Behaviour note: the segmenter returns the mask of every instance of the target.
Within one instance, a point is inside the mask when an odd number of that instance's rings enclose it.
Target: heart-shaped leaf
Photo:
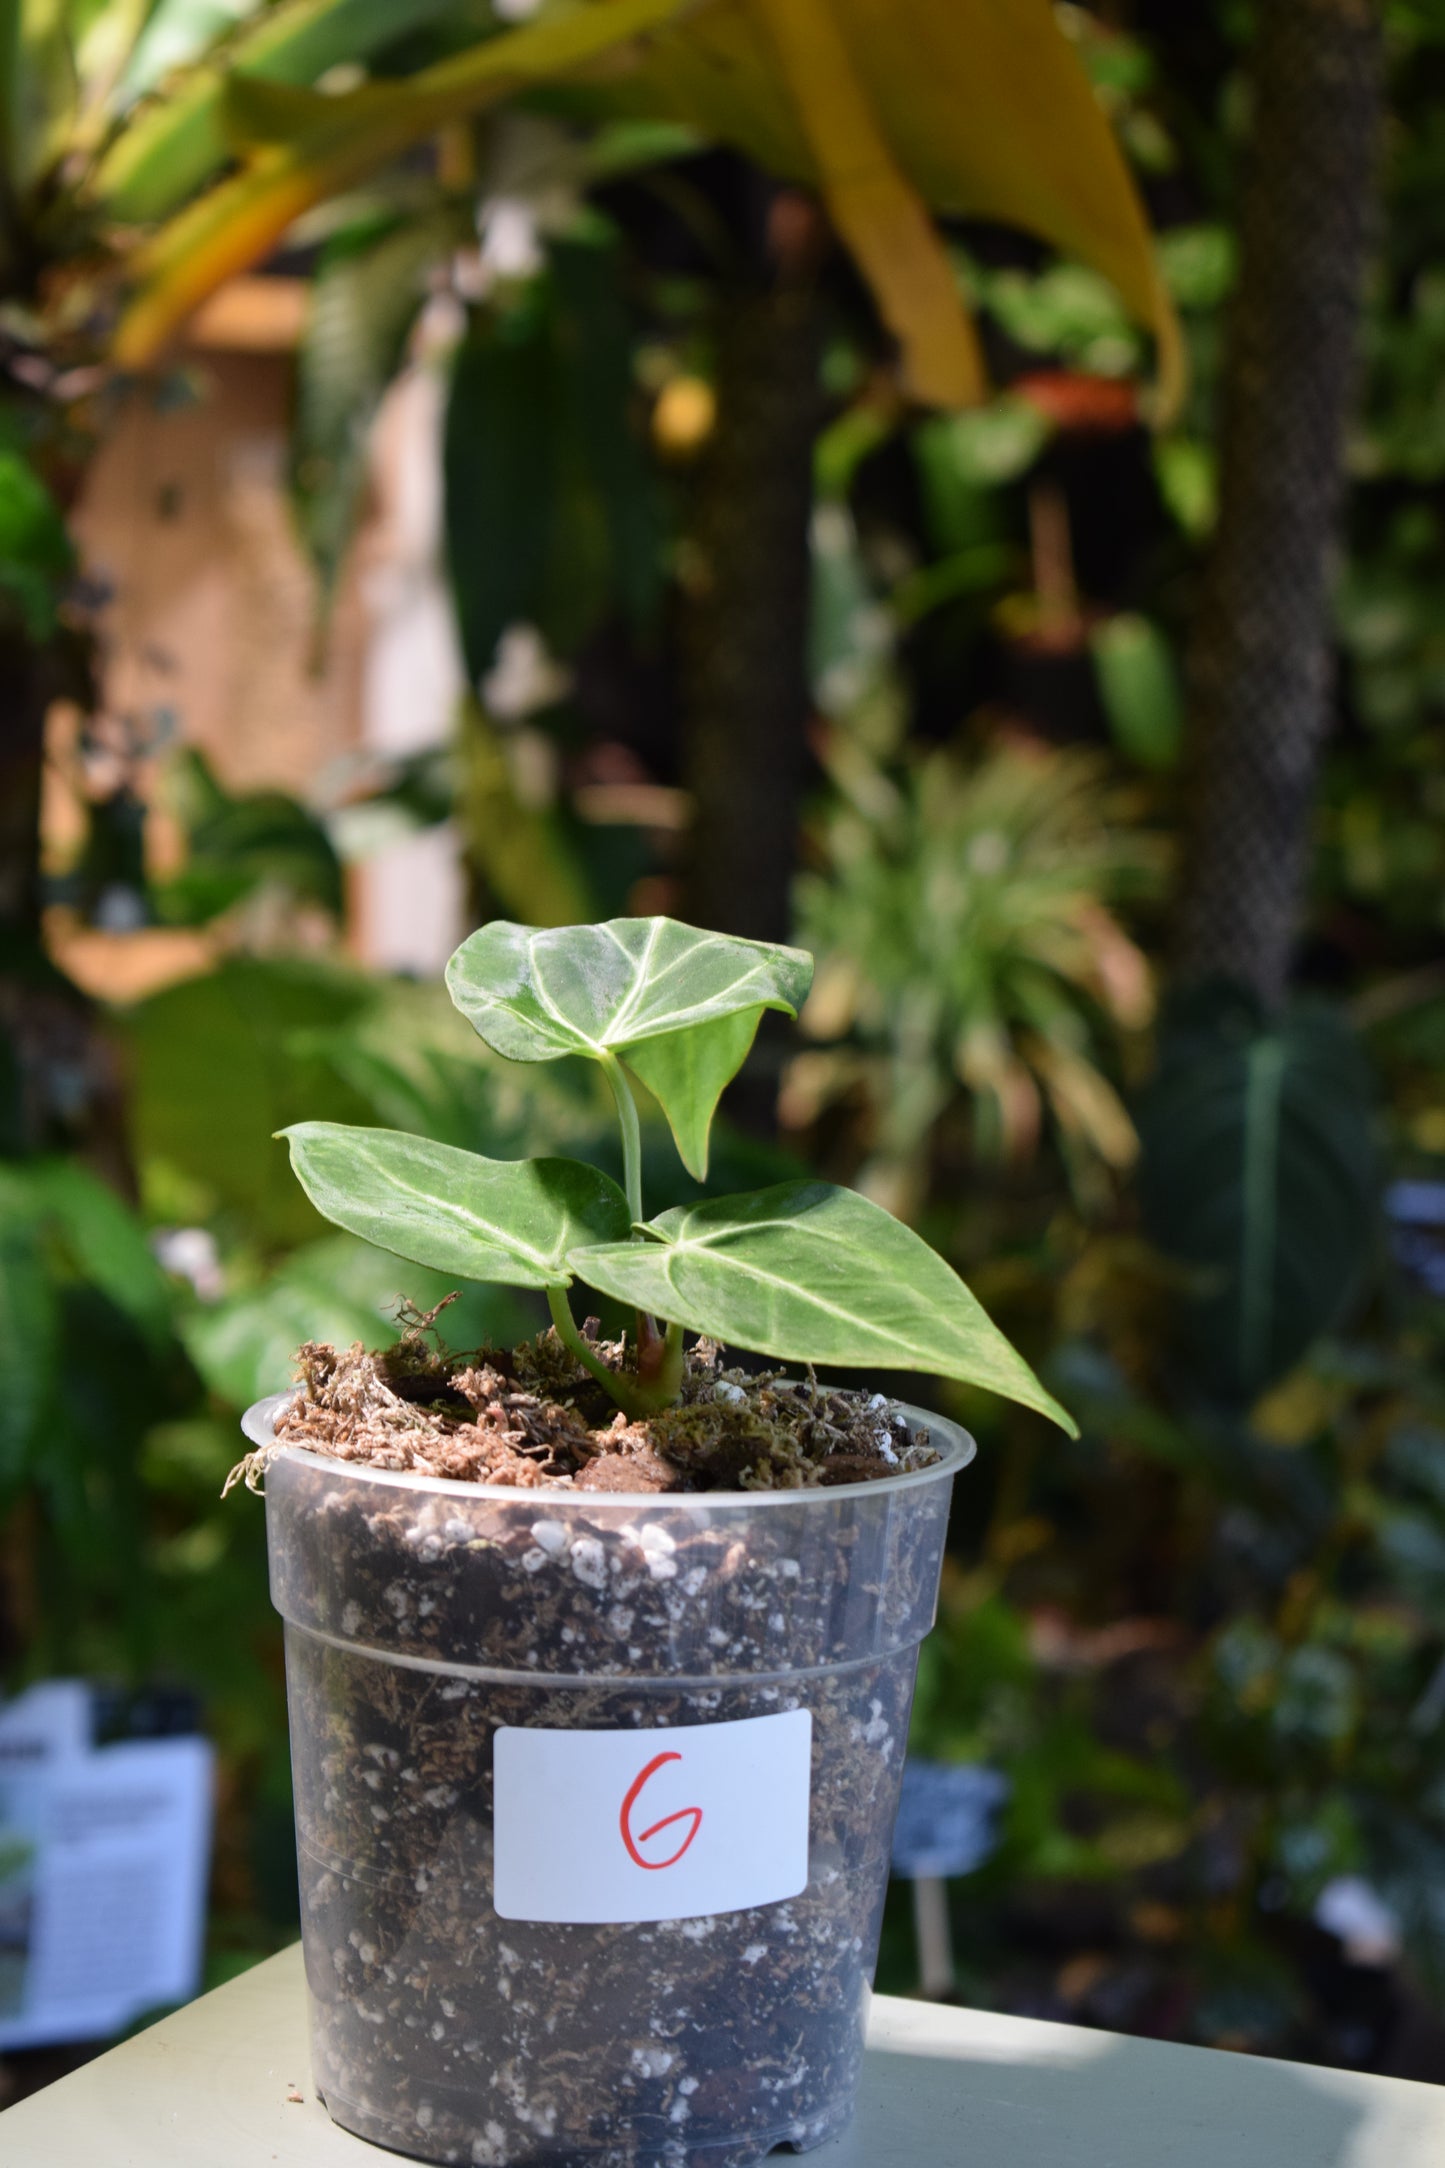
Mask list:
[[[451,958],[446,979],[453,1000],[487,1044],[514,1061],[550,1061],[569,1055],[622,1058],[662,1106],[689,1172],[705,1178],[709,1129],[720,1094],[744,1060],[763,1011],[771,1008],[795,1016],[811,982],[812,959],[800,950],[700,931],[662,917],[538,931],[500,920],[471,936]]]
[[[1076,1425],[1023,1362],[952,1269],[912,1230],[857,1193],[805,1180],[666,1212],[649,1229],[660,1239],[574,1251],[568,1262],[585,1283],[667,1320],[731,1344],[780,1358],[842,1366],[918,1370],[978,1385],[1040,1411],[1076,1436]]]
[[[572,1281],[567,1254],[580,1246],[624,1241],[632,1221],[620,1188],[600,1171],[566,1158],[544,1158],[521,1162],[496,1161],[401,1132],[305,1122],[280,1132],[289,1143],[293,1168],[316,1208],[337,1225],[408,1261],[473,1280],[536,1288],[565,1287]]]

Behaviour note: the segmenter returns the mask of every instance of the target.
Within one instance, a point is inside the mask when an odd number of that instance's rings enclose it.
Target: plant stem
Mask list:
[[[628,1405],[631,1397],[628,1382],[608,1368],[594,1351],[576,1324],[566,1291],[559,1287],[549,1287],[546,1291],[550,1314],[559,1338],[574,1357],[626,1412],[632,1412]]]
[[[674,1349],[672,1327],[665,1339],[652,1315],[639,1309],[636,1314],[637,1375],[640,1389],[648,1394],[650,1405],[662,1405],[677,1396],[681,1381],[681,1352],[680,1333]],[[636,1230],[643,1217],[640,1123],[635,1098],[623,1068],[614,1055],[604,1052],[600,1058],[614,1097],[622,1133],[624,1161],[624,1185],[633,1224],[632,1240],[643,1239]],[[664,1381],[671,1376],[673,1382],[665,1400],[653,1397]]]
[[[601,1050],[599,1057],[614,1097],[622,1135],[624,1166],[624,1187],[633,1223],[640,1223],[643,1218],[640,1123],[636,1103],[629,1083],[620,1063],[609,1051]]]
[[[665,1334],[651,1315],[640,1309],[636,1314],[637,1373],[635,1381],[622,1386],[616,1374],[595,1363],[577,1331],[562,1291],[548,1291],[559,1335],[629,1414],[645,1414],[673,1404],[680,1394],[684,1359],[682,1327],[668,1323]],[[643,1216],[640,1120],[635,1099],[621,1062],[604,1050],[599,1056],[616,1104],[622,1134],[624,1167],[624,1187],[633,1224],[632,1240],[645,1239],[637,1232]],[[576,1339],[569,1339],[559,1314],[559,1304]]]
[[[665,1335],[659,1334],[653,1320],[649,1318],[645,1321],[653,1329],[650,1342],[639,1347],[639,1380],[652,1405],[660,1407],[672,1405],[680,1394],[684,1364],[683,1330],[675,1322],[667,1325]]]
[[[646,1373],[634,1379],[611,1370],[594,1351],[576,1324],[565,1289],[550,1286],[546,1291],[550,1314],[560,1340],[572,1355],[630,1418],[644,1417],[675,1402],[682,1381],[682,1328],[670,1325],[665,1340],[652,1329],[659,1355]]]

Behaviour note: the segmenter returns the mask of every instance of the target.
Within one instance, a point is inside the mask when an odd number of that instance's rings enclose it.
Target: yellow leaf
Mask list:
[[[662,28],[608,73],[607,94],[633,111],[664,114],[736,146],[782,177],[821,187],[837,203],[824,149],[847,151],[837,109],[836,74],[821,73],[813,86],[773,49],[783,23],[800,44],[824,16],[869,109],[868,139],[884,144],[896,168],[935,212],[1020,226],[1107,276],[1135,318],[1154,331],[1158,348],[1158,419],[1173,411],[1183,390],[1183,356],[1177,322],[1159,276],[1146,219],[1124,160],[1077,55],[1056,24],[1049,0],[714,0],[714,4]]]
[[[682,122],[746,152],[775,174],[821,189],[901,341],[916,389],[946,405],[977,397],[982,383],[975,339],[950,275],[945,249],[924,209],[1018,225],[1102,272],[1159,343],[1157,419],[1176,406],[1182,385],[1181,342],[1134,186],[1080,62],[1055,22],[1049,0],[579,0],[399,83],[324,102],[332,109],[292,140],[261,147],[246,166],[164,227],[134,260],[140,286],[119,330],[117,358],[141,364],[215,287],[264,256],[299,214],[441,127],[517,91],[564,79],[583,103]]]
[[[948,255],[921,197],[899,168],[855,70],[831,0],[752,0],[756,15],[770,41],[816,165],[832,219],[867,276],[885,321],[901,341],[909,387],[919,397],[945,407],[977,402],[986,395],[986,379],[976,334],[966,313]]]
[[[261,148],[243,169],[199,198],[138,251],[130,267],[138,288],[119,325],[112,351],[121,367],[140,367],[151,359],[183,320],[223,282],[262,259],[304,211],[363,177],[438,128],[514,93],[565,74],[675,14],[687,0],[583,0],[583,4],[548,12],[538,23],[488,40],[395,86],[370,85],[355,93],[321,101],[329,110],[293,139]]]

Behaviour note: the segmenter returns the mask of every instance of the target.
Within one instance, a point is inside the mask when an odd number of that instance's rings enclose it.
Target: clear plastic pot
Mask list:
[[[497,1488],[370,1471],[285,1448],[267,1468],[266,1503],[273,1601],[283,1616],[315,2083],[335,2121],[370,2140],[428,2160],[481,2164],[588,2164],[588,2168],[743,2168],[779,2145],[806,2151],[838,2133],[852,2114],[919,1646],[934,1617],[951,1482],[975,1450],[967,1434],[933,1416],[909,1415],[940,1452],[935,1466],[870,1483],[806,1490],[643,1496]],[[520,1778],[500,1747],[536,1731],[567,1734],[550,1776],[532,1766],[537,1740],[516,1745]],[[658,1917],[710,1865],[721,1895],[688,1916]],[[264,1443],[281,1396],[250,1411],[246,1435]],[[784,1724],[699,1735],[668,1732],[763,1718]],[[731,1792],[713,1796],[719,1749]]]

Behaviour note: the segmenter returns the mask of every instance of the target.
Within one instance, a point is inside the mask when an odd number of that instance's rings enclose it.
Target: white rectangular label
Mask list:
[[[806,1709],[729,1722],[645,1730],[499,1729],[494,1742],[494,1903],[499,1917],[536,1922],[623,1923],[695,1918],[777,1903],[800,1894],[807,1885],[812,1717]]]

